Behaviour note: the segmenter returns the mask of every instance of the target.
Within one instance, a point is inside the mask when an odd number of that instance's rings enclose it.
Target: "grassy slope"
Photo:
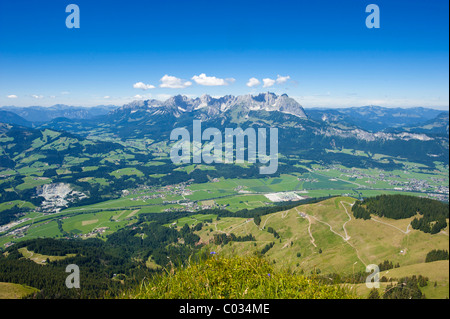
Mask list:
[[[19,284],[7,283],[0,282],[0,299],[19,299],[33,293],[38,291],[38,289]]]
[[[422,263],[396,268],[389,270],[380,272],[380,278],[384,276],[389,280],[392,278],[395,283],[396,279],[421,275],[428,277],[429,279],[428,285],[420,288],[425,295],[427,299],[437,299],[448,298],[449,294],[449,261],[437,261],[429,263]],[[354,285],[346,285],[351,291],[355,291],[358,296],[365,298],[369,295],[371,289],[367,288],[365,284],[358,284]],[[384,291],[385,287],[391,283],[381,281],[379,290],[380,296]],[[437,283],[435,287],[435,282]]]
[[[250,257],[236,257],[228,258],[212,256],[205,261],[197,262],[192,262],[185,268],[172,269],[150,279],[133,291],[124,293],[122,298],[167,299],[233,299],[237,298],[264,299],[335,299],[356,298],[346,289],[338,286],[322,285],[315,280],[297,274],[293,274],[285,270],[275,270],[266,260],[254,256]]]
[[[408,277],[422,275],[429,278],[429,282],[427,286],[422,288],[421,289],[427,298],[438,298],[449,297],[449,260],[437,261],[429,263],[421,263],[398,268],[393,269],[380,273],[380,276],[384,276],[387,278],[400,278],[408,276]],[[433,286],[435,282],[437,282],[437,287]]]
[[[75,256],[75,254],[69,254],[65,256],[56,256],[44,255],[36,253],[32,252],[34,251],[30,251],[25,247],[19,249],[19,251],[24,257],[33,261],[38,264],[44,265],[45,264],[47,259],[49,259],[49,261],[61,260],[66,258]]]
[[[431,249],[449,249],[449,236],[443,233],[432,235],[408,228],[410,219],[399,221],[377,218],[382,223],[371,220],[356,220],[351,214],[350,204],[355,200],[350,198],[341,197],[314,204],[301,206],[286,212],[280,212],[263,216],[260,227],[256,226],[253,221],[240,218],[223,218],[218,221],[214,220],[212,225],[208,225],[198,232],[203,242],[209,242],[213,237],[214,233],[233,233],[237,236],[252,233],[257,240],[253,242],[233,242],[224,246],[210,245],[211,249],[223,255],[249,255],[261,250],[267,243],[274,242],[274,247],[265,254],[268,259],[276,262],[276,268],[302,269],[308,273],[315,269],[320,269],[322,273],[333,273],[348,274],[359,271],[365,271],[365,266],[369,264],[378,264],[388,260],[401,265],[396,271],[412,269],[409,274],[423,275],[433,279],[436,272],[433,263],[428,264],[424,263],[426,255]],[[438,280],[442,291],[434,291],[433,296],[448,297],[448,262],[440,266],[446,269]],[[266,231],[269,226],[273,228],[281,235],[281,241]],[[301,218],[299,212],[307,214],[309,218]],[[345,240],[344,223],[349,239]],[[351,216],[351,221],[347,214],[344,207]],[[301,257],[297,257],[297,253],[301,253]],[[310,228],[312,239],[309,233]]]

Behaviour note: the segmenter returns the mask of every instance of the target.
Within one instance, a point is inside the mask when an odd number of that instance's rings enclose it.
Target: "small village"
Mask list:
[[[396,191],[413,192],[424,193],[425,197],[436,199],[443,201],[449,201],[449,192],[448,179],[432,177],[430,180],[413,178],[414,177],[408,178],[405,182],[405,177],[397,174],[378,170],[378,173],[369,174],[364,172],[357,168],[343,168],[336,165],[332,165],[325,169],[317,169],[319,172],[335,170],[341,173],[341,177],[345,177],[345,180],[350,180],[355,179],[354,183],[363,186],[366,184],[366,186],[372,189],[391,189]],[[373,187],[380,182],[388,183],[387,184],[392,187]],[[402,172],[408,176],[412,173],[408,171]],[[366,179],[363,183],[357,180],[363,180]]]

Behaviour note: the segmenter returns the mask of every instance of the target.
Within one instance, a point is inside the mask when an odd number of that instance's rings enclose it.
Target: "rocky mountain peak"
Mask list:
[[[231,110],[236,107],[240,107],[247,111],[277,111],[293,115],[302,118],[307,117],[301,105],[296,101],[285,94],[278,96],[275,93],[267,92],[256,95],[247,94],[239,96],[227,95],[222,97],[216,98],[206,94],[196,98],[191,98],[184,95],[179,95],[173,96],[163,102],[155,100],[147,100],[135,101],[125,105],[116,111],[129,109],[130,111],[149,108],[157,108],[162,112],[166,113],[171,112],[178,116],[184,112],[192,112],[198,110],[204,111],[210,116],[216,116]]]

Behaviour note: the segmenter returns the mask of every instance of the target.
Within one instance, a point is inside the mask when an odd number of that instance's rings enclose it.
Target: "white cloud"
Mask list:
[[[147,100],[152,98],[152,94],[138,94],[132,97],[134,98],[132,99],[137,100],[135,99],[140,100]]]
[[[104,99],[110,99],[110,96],[104,96]]]
[[[179,78],[173,77],[175,76],[164,75],[160,80],[161,82],[160,87],[165,88],[184,88],[188,87],[192,85],[192,82],[188,81],[185,81]]]
[[[138,82],[133,85],[133,88],[145,90],[150,89],[152,89],[156,87],[150,84],[146,84],[142,82]]]
[[[270,87],[274,85],[276,81],[272,79],[268,78],[264,78],[266,79],[263,79],[263,84],[264,82],[263,86],[264,88],[266,87]]]
[[[193,76],[192,78],[197,84],[207,86],[222,86],[227,85],[231,83],[234,83],[235,79],[233,78],[223,79],[212,76],[208,76],[207,77],[205,73],[201,73],[203,74]]]
[[[287,82],[290,78],[290,76],[283,76],[277,75],[276,83],[277,82],[279,84],[281,84]]]
[[[252,77],[253,78],[250,78],[246,84],[249,87],[255,87],[259,85],[260,85],[261,82],[256,78]]]
[[[71,93],[67,91],[64,91],[59,94],[66,95],[70,94]]]
[[[156,94],[156,99],[160,100],[161,101],[165,101],[173,96],[169,94],[158,94],[157,96]]]
[[[42,95],[36,95],[35,94],[31,95],[31,96],[36,99],[41,99],[45,97]]]
[[[19,97],[17,95],[11,94],[13,95],[8,95],[7,98],[13,99]]]

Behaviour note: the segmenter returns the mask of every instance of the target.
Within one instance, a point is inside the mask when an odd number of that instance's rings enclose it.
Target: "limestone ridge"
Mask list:
[[[238,96],[228,95],[216,98],[205,94],[200,97],[192,98],[182,95],[177,95],[170,98],[165,101],[154,100],[148,100],[134,101],[119,108],[109,114],[130,113],[145,110],[150,113],[157,114],[170,114],[178,117],[185,113],[200,111],[205,114],[211,119],[235,108],[240,108],[244,111],[277,111],[296,116],[300,118],[307,118],[304,109],[297,101],[285,94],[279,96],[273,93],[268,92],[257,95],[244,95]]]

